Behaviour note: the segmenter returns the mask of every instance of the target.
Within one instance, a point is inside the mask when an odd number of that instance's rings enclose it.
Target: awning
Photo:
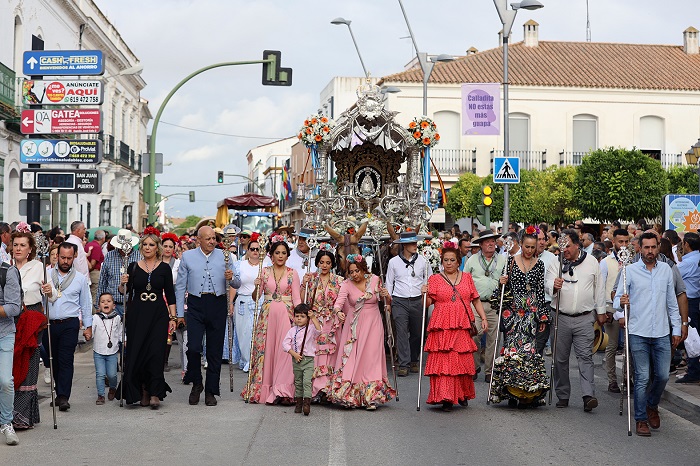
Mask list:
[[[237,196],[225,198],[217,203],[217,209],[223,206],[230,208],[271,207],[275,207],[278,205],[278,201],[274,198],[253,193],[248,193]]]

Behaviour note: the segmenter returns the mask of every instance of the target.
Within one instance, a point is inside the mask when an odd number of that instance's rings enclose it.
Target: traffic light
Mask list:
[[[491,186],[487,185],[482,187],[482,203],[477,206],[477,218],[481,224],[488,228],[490,225],[490,208],[493,204],[493,200],[492,196],[493,190]]]
[[[224,181],[224,171],[218,171],[217,182],[218,183],[223,183]]]
[[[195,203],[195,191],[189,191],[189,202],[193,203],[194,201]]]
[[[156,180],[154,178],[154,190],[156,190],[160,187],[160,183]]]
[[[262,70],[262,85],[287,86],[292,86],[292,68],[281,68],[281,52],[277,51],[265,50],[263,53],[263,60],[272,60],[269,62],[263,63]]]

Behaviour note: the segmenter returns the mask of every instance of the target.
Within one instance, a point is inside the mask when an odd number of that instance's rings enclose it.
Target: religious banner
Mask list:
[[[499,135],[501,122],[500,117],[500,83],[468,83],[461,86],[462,102],[462,135]]]

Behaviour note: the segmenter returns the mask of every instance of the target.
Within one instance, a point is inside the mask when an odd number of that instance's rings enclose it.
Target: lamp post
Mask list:
[[[422,111],[424,116],[427,116],[427,87],[429,79],[434,67],[437,62],[449,62],[454,60],[453,56],[445,54],[440,54],[434,57],[428,57],[427,53],[419,51],[416,42],[415,37],[412,31],[402,0],[398,0],[406,23],[408,28],[410,37],[413,43],[417,58],[423,74],[423,88]]]
[[[700,192],[700,138],[685,154],[686,160],[689,165],[697,165],[698,169],[699,185],[699,194]]]
[[[357,43],[351,27],[351,20],[349,20],[339,17],[331,21],[331,24],[335,25],[339,25],[343,24],[347,26],[349,31],[355,47],[365,75],[365,78],[369,78],[369,74],[367,70],[362,57]]]
[[[513,24],[518,10],[522,9],[529,10],[535,10],[543,8],[543,4],[536,0],[524,0],[518,3],[511,3],[512,10],[507,9],[507,0],[494,0],[494,4],[496,8],[503,27],[503,108],[504,150],[504,156],[509,157],[509,101],[508,92],[509,88],[508,67],[508,47],[509,39]],[[503,225],[503,231],[507,231],[510,221],[509,190],[509,184],[505,183],[504,188]]]

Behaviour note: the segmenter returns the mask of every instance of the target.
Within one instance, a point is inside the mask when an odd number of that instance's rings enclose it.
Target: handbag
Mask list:
[[[514,298],[512,290],[509,279],[505,287],[497,287],[492,295],[489,300],[492,309],[496,310],[496,312],[499,312],[501,308],[501,292],[503,289],[503,308],[510,308],[514,302]],[[509,266],[509,270],[508,277],[510,277],[512,272],[514,260],[511,256],[508,260],[510,262]]]
[[[687,338],[684,342],[685,349],[688,357],[691,358],[700,356],[700,336],[696,327],[688,327],[688,334]]]
[[[478,329],[476,329],[475,319],[472,313],[470,313],[460,293],[456,290],[456,286],[451,283],[443,273],[440,273],[440,277],[441,275],[453,289],[454,293],[458,296],[462,304],[469,319],[470,323],[470,327],[468,330],[470,336],[473,337],[478,335]]]

